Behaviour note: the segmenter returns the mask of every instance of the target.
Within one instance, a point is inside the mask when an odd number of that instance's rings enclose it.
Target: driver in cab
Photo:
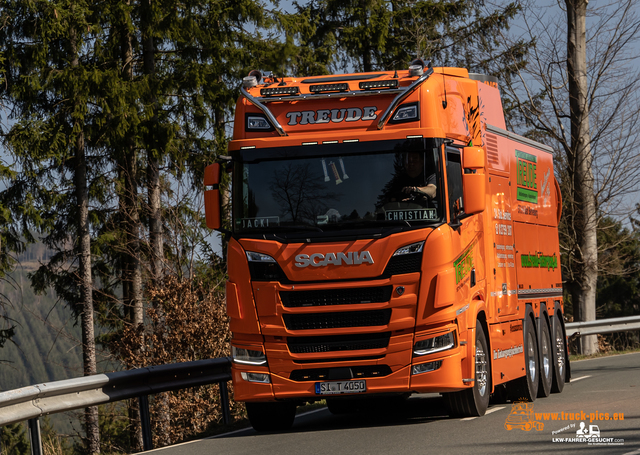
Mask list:
[[[427,198],[430,200],[436,196],[436,177],[434,172],[428,175],[426,179],[424,173],[425,169],[424,164],[424,153],[416,152],[406,152],[403,157],[404,172],[407,175],[399,180],[404,185],[400,191],[408,196],[401,201],[408,201],[417,198]]]

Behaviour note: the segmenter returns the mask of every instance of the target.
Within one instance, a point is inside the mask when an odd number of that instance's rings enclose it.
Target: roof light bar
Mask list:
[[[377,81],[370,81],[360,82],[359,85],[360,89],[364,90],[381,89],[389,89],[398,87],[398,80],[381,80]]]
[[[284,86],[282,87],[264,88],[260,90],[261,96],[270,96],[291,95],[299,95],[299,88],[296,86]]]
[[[314,93],[333,92],[343,92],[349,90],[349,85],[346,83],[337,83],[333,84],[312,85],[309,87],[309,91]]]

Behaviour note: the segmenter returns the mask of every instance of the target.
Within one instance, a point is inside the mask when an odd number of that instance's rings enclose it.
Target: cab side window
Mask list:
[[[455,221],[463,211],[463,197],[462,175],[461,154],[458,149],[450,148],[446,148],[446,168],[448,184],[448,200],[451,217],[451,221]]]

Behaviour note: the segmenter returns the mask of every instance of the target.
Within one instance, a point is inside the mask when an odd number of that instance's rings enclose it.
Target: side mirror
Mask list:
[[[215,230],[220,230],[222,223],[222,219],[221,215],[222,211],[221,197],[220,192],[219,185],[221,178],[222,167],[220,163],[214,163],[214,164],[207,166],[204,173],[204,193],[205,211],[206,223],[209,228]]]
[[[485,169],[485,153],[482,147],[463,147],[463,162],[462,164],[464,169]]]
[[[484,174],[485,164],[485,153],[483,148],[479,147],[465,147],[463,150],[462,162],[463,166],[463,205],[465,213],[468,215],[476,214],[484,211],[486,199],[486,175]],[[466,169],[472,173],[465,173]]]
[[[470,215],[479,213],[484,211],[486,198],[486,174],[463,174],[463,205],[465,214]]]

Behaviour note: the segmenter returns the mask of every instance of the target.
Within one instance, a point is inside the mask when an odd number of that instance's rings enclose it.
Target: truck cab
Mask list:
[[[234,399],[246,402],[250,420],[257,430],[282,429],[291,425],[297,404],[326,399],[330,410],[346,409],[351,399],[425,392],[442,392],[453,415],[483,415],[495,385],[509,384],[512,392],[536,399],[541,365],[547,365],[543,387],[562,389],[567,369],[557,231],[560,201],[549,148],[506,132],[497,81],[456,68],[434,68],[419,61],[407,70],[300,78],[263,77],[258,71],[246,78],[236,108],[233,139],[227,156],[205,169],[205,202],[208,227],[224,231],[228,238],[226,300],[232,338]],[[222,170],[231,172],[231,224],[222,227]],[[523,249],[517,247],[516,236],[522,237]],[[541,272],[541,260],[548,273]]]

